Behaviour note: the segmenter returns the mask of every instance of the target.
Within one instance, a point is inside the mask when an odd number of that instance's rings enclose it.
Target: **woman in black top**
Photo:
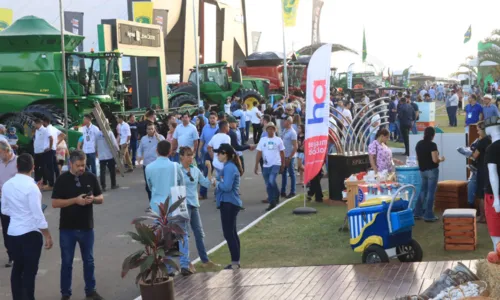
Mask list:
[[[439,177],[439,164],[445,160],[444,156],[439,157],[437,146],[433,141],[435,134],[435,129],[432,127],[427,127],[424,132],[424,136],[423,140],[419,141],[416,146],[416,153],[422,180],[422,184],[420,194],[414,211],[415,219],[423,219],[427,222],[434,222],[438,220],[433,211],[434,206],[435,194]]]
[[[471,157],[473,160],[471,164],[474,168],[471,168],[471,174],[468,183],[468,203],[471,208],[475,208],[475,199],[480,197],[480,215],[478,218],[478,223],[486,223],[484,211],[484,200],[485,174],[487,169],[484,163],[484,159],[487,147],[491,144],[491,139],[487,136],[481,121],[477,126],[477,130],[479,137],[471,146],[473,153]]]
[[[297,183],[298,184],[303,184],[304,161],[305,155],[304,157],[304,152],[305,130],[305,125],[300,123],[297,127],[297,141],[298,145],[297,154],[297,166],[299,173],[299,179]]]

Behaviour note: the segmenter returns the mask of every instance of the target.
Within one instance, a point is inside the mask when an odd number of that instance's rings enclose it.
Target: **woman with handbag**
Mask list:
[[[391,149],[387,146],[387,142],[390,138],[390,134],[388,130],[384,128],[380,128],[377,132],[375,136],[375,140],[370,143],[368,150],[370,163],[371,167],[376,173],[384,171],[391,172],[393,171],[393,164],[401,165],[405,164],[401,161],[393,158]]]
[[[209,187],[212,179],[211,173],[211,165],[209,161],[207,161],[206,166],[208,170],[208,178],[204,176],[202,172],[195,166],[193,164],[194,155],[193,150],[189,147],[181,147],[179,151],[181,165],[186,187],[186,199],[187,209],[189,216],[189,223],[195,239],[198,253],[201,261],[204,268],[213,267],[217,267],[208,257],[203,238],[204,238],[204,234],[203,227],[199,211],[200,205],[197,190],[199,184],[207,188]],[[190,264],[190,268],[181,270],[182,276],[190,275],[195,272],[194,266]]]
[[[240,269],[240,242],[237,231],[237,216],[242,207],[242,202],[239,195],[240,178],[243,174],[243,170],[238,156],[230,144],[221,144],[218,149],[214,149],[214,152],[218,153],[217,158],[224,166],[221,172],[220,180],[215,183],[216,193],[216,205],[220,210],[223,234],[228,246],[231,256],[231,264],[227,265],[225,269]]]

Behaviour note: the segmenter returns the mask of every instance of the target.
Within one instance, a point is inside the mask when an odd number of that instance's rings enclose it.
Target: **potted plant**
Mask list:
[[[143,248],[125,258],[122,265],[121,277],[124,278],[131,269],[140,268],[140,271],[136,278],[136,284],[139,284],[141,295],[143,300],[173,300],[175,296],[173,278],[169,273],[167,265],[179,270],[179,265],[169,257],[179,256],[178,247],[178,243],[182,238],[184,231],[176,222],[176,217],[168,217],[185,199],[185,197],[181,197],[168,208],[169,198],[159,205],[159,214],[151,211],[144,216],[136,218],[131,222],[135,226],[136,232],[126,232],[130,237],[141,244]]]

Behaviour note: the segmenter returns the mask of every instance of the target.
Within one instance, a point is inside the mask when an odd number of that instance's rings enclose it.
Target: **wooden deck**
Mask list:
[[[453,267],[458,261],[439,261],[435,262],[405,263],[395,263],[375,265],[340,265],[252,269],[243,269],[236,271],[223,271],[216,273],[201,273],[192,275],[188,277],[179,277],[175,279],[176,300],[199,299],[233,300],[246,299],[256,300],[265,299],[308,299],[340,299],[344,300],[387,299],[393,299],[397,296],[414,295],[426,289],[445,269]],[[476,271],[476,261],[461,261],[474,272]]]

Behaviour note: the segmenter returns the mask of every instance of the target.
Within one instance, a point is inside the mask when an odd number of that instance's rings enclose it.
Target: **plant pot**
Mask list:
[[[168,279],[162,282],[158,283],[152,285],[141,281],[139,284],[140,288],[141,296],[143,300],[174,300],[175,298],[174,282],[172,277],[169,277]]]

